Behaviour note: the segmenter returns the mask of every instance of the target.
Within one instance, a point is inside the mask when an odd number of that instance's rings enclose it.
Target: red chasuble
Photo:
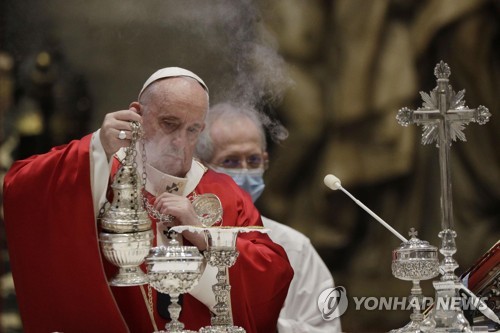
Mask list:
[[[109,333],[132,332],[142,333],[153,332],[153,327],[139,287],[108,287],[107,276],[115,269],[101,255],[98,242],[98,230],[95,222],[91,191],[89,151],[91,134],[82,139],[53,149],[49,153],[35,156],[15,163],[6,175],[4,183],[4,214],[11,265],[24,332],[78,332]],[[293,273],[283,249],[271,241],[267,235],[253,232],[239,235],[237,246],[240,253],[236,264],[230,268],[231,300],[235,325],[245,328],[248,333],[275,333],[278,315],[285,299]],[[224,208],[223,225],[249,226],[261,225],[260,217],[250,198],[227,176],[208,171],[195,189],[196,194],[215,193],[220,199]],[[196,330],[210,324],[210,312],[207,307],[190,295],[186,293],[180,319],[188,329]],[[157,314],[155,303],[155,315],[159,330],[163,329],[165,323]]]

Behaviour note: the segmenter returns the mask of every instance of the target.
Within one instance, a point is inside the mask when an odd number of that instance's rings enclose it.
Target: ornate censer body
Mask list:
[[[192,246],[180,246],[178,242],[174,240],[169,245],[151,248],[149,254],[146,258],[147,269],[149,280],[149,284],[158,292],[170,295],[171,303],[168,307],[171,319],[170,323],[167,323],[164,330],[154,333],[164,333],[168,332],[175,333],[194,333],[196,332],[184,329],[184,324],[178,320],[181,311],[181,307],[178,302],[180,294],[188,292],[197,284],[203,270],[204,261],[203,257],[196,247]]]
[[[424,318],[423,314],[420,311],[424,305],[423,302],[422,290],[420,286],[420,281],[435,278],[439,273],[439,264],[437,247],[429,245],[429,243],[416,238],[416,233],[412,227],[410,234],[411,238],[408,241],[401,244],[402,245],[393,251],[392,266],[392,272],[395,277],[399,279],[413,282],[410,298],[410,302],[413,306],[413,312],[410,316],[411,321],[405,326],[399,329],[391,330],[391,333],[420,333],[420,325]]]
[[[135,145],[140,135],[140,125],[132,122],[133,134],[130,146],[126,151],[126,155],[112,183],[113,199],[110,205],[100,214],[99,220],[101,231],[99,235],[100,245],[105,258],[111,263],[119,268],[118,272],[108,283],[113,286],[130,286],[148,284],[148,279],[139,266],[143,263],[151,247],[154,236],[151,226],[151,221],[143,207],[141,198],[142,188],[137,172],[135,159],[136,153]]]

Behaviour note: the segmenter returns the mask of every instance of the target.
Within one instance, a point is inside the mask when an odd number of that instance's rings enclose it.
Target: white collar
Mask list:
[[[147,176],[146,187],[147,191],[155,196],[157,196],[165,192],[186,196],[194,190],[200,181],[207,169],[198,161],[193,158],[190,170],[187,173],[185,178],[176,177],[162,172],[146,163],[146,172]]]
[[[146,173],[147,177],[145,189],[154,196],[157,196],[167,191],[170,193],[186,196],[194,190],[200,181],[207,169],[202,163],[193,158],[190,170],[186,174],[185,178],[181,178],[164,173],[157,169],[146,163]],[[121,148],[116,154],[117,158],[121,161],[125,158],[125,149]],[[142,161],[137,160],[137,172],[142,180]]]

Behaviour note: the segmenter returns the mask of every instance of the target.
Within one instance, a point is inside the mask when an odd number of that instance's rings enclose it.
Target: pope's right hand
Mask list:
[[[101,143],[106,153],[108,160],[122,147],[128,147],[130,144],[130,140],[132,137],[132,128],[130,123],[134,121],[142,123],[142,117],[137,112],[136,108],[131,107],[130,109],[118,111],[106,114],[100,129],[100,137]],[[119,138],[120,131],[125,131],[125,136],[124,140]]]

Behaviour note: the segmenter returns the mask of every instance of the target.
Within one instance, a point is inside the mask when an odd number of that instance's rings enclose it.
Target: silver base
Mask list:
[[[162,330],[160,331],[155,331],[152,333],[199,333],[195,331],[183,330],[177,331],[173,330],[175,331],[166,330]]]
[[[198,333],[246,333],[246,332],[243,328],[235,326],[209,326],[207,327],[201,328]]]
[[[422,322],[410,321],[408,324],[403,327],[398,329],[394,329],[389,332],[390,333],[419,333],[423,332],[420,329],[420,323]]]
[[[149,283],[149,280],[146,274],[139,267],[135,266],[136,267],[120,267],[118,274],[109,281],[109,285],[122,287],[143,285]]]
[[[425,333],[471,333],[472,331],[470,325],[466,319],[461,308],[459,307],[455,307],[451,301],[454,297],[458,297],[457,289],[459,288],[455,285],[461,283],[454,281],[433,281],[433,284],[436,291],[435,304],[428,317],[423,320],[420,326],[421,331]],[[452,305],[450,306],[442,306],[445,305]]]

